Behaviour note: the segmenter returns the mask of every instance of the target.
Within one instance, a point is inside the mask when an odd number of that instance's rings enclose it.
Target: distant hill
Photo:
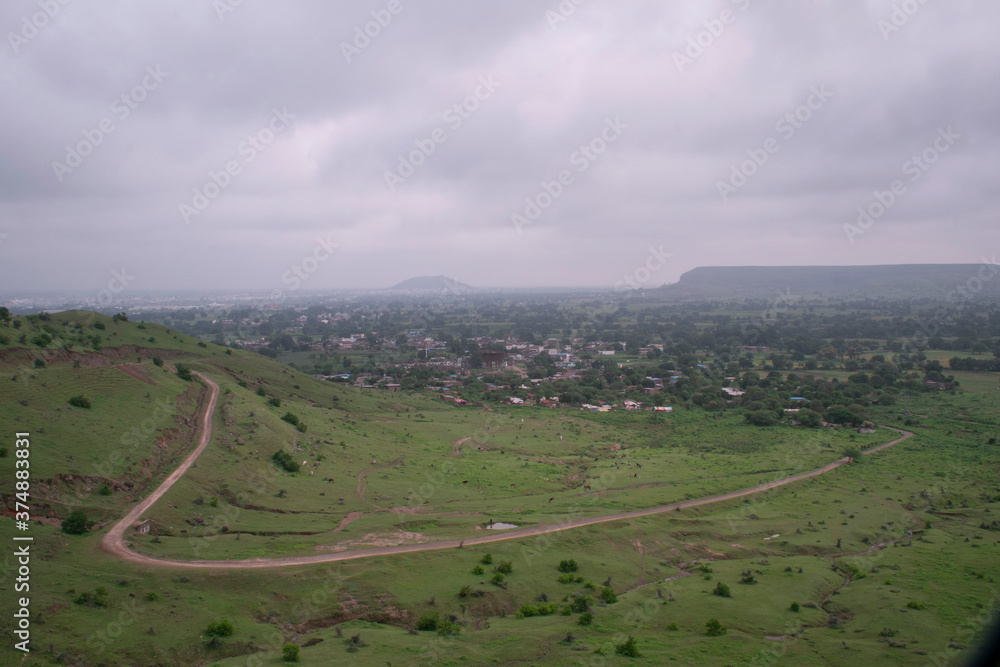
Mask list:
[[[978,274],[983,265],[942,264],[882,265],[872,266],[700,267],[684,273],[676,283],[659,289],[667,297],[685,299],[743,298],[774,296],[778,292],[806,298],[881,297],[898,298],[943,298],[960,286],[979,287]],[[976,294],[977,298],[995,298],[1000,296],[1000,274],[992,275],[990,269],[984,269],[983,274],[993,276],[981,282],[982,286]]]
[[[410,291],[433,292],[445,290],[450,291],[469,291],[475,288],[444,276],[436,276],[430,277],[426,276],[413,278],[402,282],[390,288],[391,291]]]

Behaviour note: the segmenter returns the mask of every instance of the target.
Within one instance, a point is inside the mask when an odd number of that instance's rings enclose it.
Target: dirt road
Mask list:
[[[211,418],[218,393],[218,386],[204,375],[198,374],[211,387],[212,395],[202,419],[202,432],[198,446],[176,471],[167,478],[160,487],[115,525],[102,540],[102,547],[109,553],[132,562],[161,567],[222,570],[283,567],[324,563],[398,554],[457,548],[461,545],[468,546],[518,539],[573,529],[579,527],[652,515],[744,497],[824,474],[849,462],[845,457],[816,470],[788,477],[739,491],[657,507],[603,516],[573,519],[561,523],[504,531],[496,534],[415,544],[373,548],[315,555],[221,561],[162,559],[131,551],[124,545],[124,532],[182,476],[204,449],[211,437]],[[865,452],[870,453],[885,449],[912,437],[913,433],[885,426],[903,436]]]

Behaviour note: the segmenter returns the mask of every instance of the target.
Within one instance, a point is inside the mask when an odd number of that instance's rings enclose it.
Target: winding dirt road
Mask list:
[[[219,561],[207,560],[185,560],[158,558],[134,552],[125,545],[124,534],[191,466],[210,441],[212,433],[211,420],[219,390],[218,386],[206,376],[198,373],[213,392],[202,417],[201,434],[198,446],[170,476],[152,493],[110,529],[101,542],[102,548],[110,554],[131,562],[158,567],[227,570],[297,566],[407,553],[447,549],[511,540],[574,529],[585,526],[652,515],[739,498],[825,474],[849,462],[846,457],[813,471],[802,473],[739,491],[652,508],[596,517],[573,519],[561,523],[511,530],[496,534],[407,545],[369,548],[345,552],[300,556]],[[901,434],[902,437],[866,451],[866,454],[886,449],[913,436],[913,433],[889,427],[883,427]]]

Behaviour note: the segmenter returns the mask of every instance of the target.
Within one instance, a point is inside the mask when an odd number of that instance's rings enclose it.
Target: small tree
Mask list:
[[[177,376],[181,379],[189,382],[193,381],[191,370],[187,367],[182,364],[178,363],[176,366]]]
[[[720,636],[726,634],[727,630],[717,619],[713,618],[706,621],[706,634],[709,636]]]
[[[855,462],[863,455],[859,447],[853,445],[844,448],[843,452],[844,456],[848,458],[849,462]]]
[[[603,587],[600,593],[600,598],[608,604],[613,604],[617,602],[617,596],[613,588],[609,587]]]
[[[78,535],[85,533],[89,527],[89,522],[86,513],[82,510],[75,510],[62,522],[61,527],[63,531],[69,534]]]
[[[440,617],[439,612],[433,612],[426,613],[417,621],[416,628],[419,631],[436,631]]]
[[[287,662],[295,662],[299,661],[300,651],[300,647],[296,644],[288,643],[284,645],[282,650],[283,660]]]
[[[623,655],[629,657],[640,657],[636,641],[630,634],[628,638],[625,642],[616,645],[616,654]]]
[[[76,395],[78,396],[71,397],[68,401],[70,405],[84,409],[91,409],[91,403],[89,399],[81,395]]]
[[[208,624],[205,632],[208,636],[213,637],[222,638],[232,636],[234,630],[232,625],[228,620],[224,619],[219,621]]]
[[[560,561],[558,568],[559,571],[565,573],[570,573],[578,571],[578,565],[576,561],[572,559],[568,560],[564,560]]]
[[[713,594],[722,597],[731,598],[731,593],[730,588],[725,584],[721,582],[717,582],[717,587],[713,590]]]

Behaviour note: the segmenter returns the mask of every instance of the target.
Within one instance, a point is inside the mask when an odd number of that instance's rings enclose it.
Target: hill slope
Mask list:
[[[984,268],[982,274],[990,277],[983,280],[980,271],[983,265],[939,264],[885,265],[869,266],[699,267],[683,274],[678,283],[662,288],[662,293],[669,297],[686,299],[758,297],[789,293],[808,298],[839,298],[856,296],[910,298],[943,298],[962,285],[975,289],[981,282],[982,287],[977,296],[1000,295],[1000,279],[995,279],[996,267]]]

